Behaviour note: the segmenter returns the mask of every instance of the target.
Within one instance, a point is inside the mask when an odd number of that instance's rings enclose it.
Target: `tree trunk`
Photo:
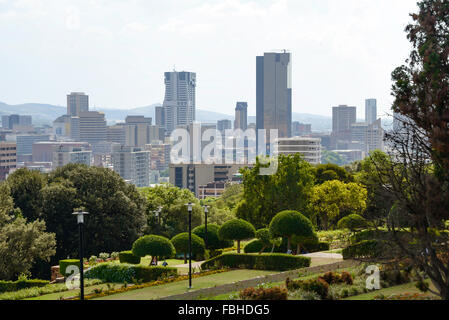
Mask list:
[[[301,246],[298,242],[297,246],[297,250],[296,254],[299,255],[301,254]]]
[[[240,240],[237,240],[237,253],[240,253]]]
[[[287,237],[287,250],[288,252],[291,248],[291,237],[289,237],[291,236]]]
[[[273,253],[275,248],[275,245],[274,242],[272,248],[271,253]]]
[[[187,256],[185,252],[184,255],[184,264],[187,264]]]
[[[263,246],[259,253],[259,255],[263,253],[267,246]]]

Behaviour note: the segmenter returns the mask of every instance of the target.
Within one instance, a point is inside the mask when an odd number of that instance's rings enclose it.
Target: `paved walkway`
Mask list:
[[[192,262],[192,268],[199,268],[204,261],[199,261],[197,262]],[[172,266],[175,267],[184,268],[188,268],[189,266],[188,262],[187,264],[183,264]]]
[[[336,259],[343,259],[343,257],[342,255],[337,253],[321,252],[314,252],[316,253],[304,254],[302,256],[313,258],[319,258]]]

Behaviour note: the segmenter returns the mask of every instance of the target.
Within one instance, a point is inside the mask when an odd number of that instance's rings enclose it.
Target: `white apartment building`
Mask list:
[[[150,184],[150,152],[142,150],[141,148],[121,146],[113,147],[112,158],[112,162],[113,170],[119,174],[126,181],[133,184],[138,187],[148,187]]]
[[[295,154],[299,153],[299,154],[303,155],[304,159],[311,164],[315,165],[321,163],[321,138],[295,137],[292,138],[281,138],[277,139],[277,143],[278,153],[285,155]]]

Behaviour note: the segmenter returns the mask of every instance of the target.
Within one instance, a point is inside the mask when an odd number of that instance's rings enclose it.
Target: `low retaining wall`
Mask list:
[[[300,272],[302,276],[318,273],[322,273],[339,269],[351,267],[360,264],[360,261],[350,260],[344,260],[335,263],[311,267],[294,270],[270,275],[262,276],[255,278],[231,283],[219,286],[201,289],[194,291],[160,298],[160,300],[194,300],[200,297],[214,296],[230,292],[239,291],[249,287],[254,287],[263,283],[272,282],[279,282],[284,281],[288,278],[294,279],[299,277]]]

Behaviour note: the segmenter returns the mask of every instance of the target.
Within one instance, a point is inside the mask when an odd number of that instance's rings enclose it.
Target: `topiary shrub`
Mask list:
[[[266,289],[262,287],[257,288],[252,287],[242,290],[239,294],[240,300],[287,300],[288,295],[288,291],[284,288],[276,287]]]
[[[65,260],[60,260],[59,263],[60,270],[59,273],[65,277],[66,277],[72,274],[74,272],[70,272],[70,273],[66,270],[69,266],[73,265],[76,266],[80,271],[80,260],[78,259],[67,259]]]
[[[120,263],[136,264],[140,264],[141,260],[141,257],[139,257],[133,254],[133,252],[129,250],[130,251],[123,251],[118,254]]]
[[[218,233],[220,239],[227,240],[237,240],[237,252],[240,253],[240,241],[250,239],[255,237],[255,229],[252,224],[244,220],[240,219],[235,219],[228,221],[221,226]]]
[[[342,250],[343,259],[349,259],[374,258],[380,254],[382,250],[381,245],[381,241],[373,240],[367,240],[351,245],[346,248]]]
[[[172,237],[171,241],[175,248],[177,253],[183,253],[184,257],[184,263],[187,263],[187,255],[189,252],[189,233],[182,233]],[[204,255],[205,251],[205,244],[202,238],[192,233],[191,242],[192,246],[191,251],[192,249],[192,255]]]
[[[298,269],[310,266],[311,259],[307,257],[287,255],[288,254],[261,254],[263,255],[255,254],[243,254],[227,253],[204,262],[200,267],[204,270],[218,268],[229,268],[252,269],[263,270],[282,271]]]
[[[174,247],[171,241],[165,237],[154,235],[148,235],[140,238],[135,241],[132,247],[132,253],[139,257],[144,257],[148,255],[159,258],[159,259],[170,258],[174,256],[176,252]]]
[[[243,249],[244,253],[258,253],[262,251],[262,252],[269,252],[271,251],[271,249],[266,247],[264,248],[264,246],[261,240],[257,239],[255,239],[247,243]],[[262,250],[262,249],[265,249],[263,251]]]
[[[364,218],[361,216],[357,214],[352,214],[345,217],[344,217],[338,221],[337,226],[338,229],[348,229],[353,233],[359,230],[361,230],[367,227],[368,225],[368,221]]]
[[[290,250],[291,246],[292,238],[294,235],[299,236],[306,238],[313,237],[314,235],[314,228],[312,222],[306,217],[300,213],[296,211],[284,211],[277,214],[272,220],[270,224],[269,230],[273,237],[285,237],[288,239],[287,244],[287,250]]]
[[[223,240],[219,238],[218,234],[220,227],[215,224],[207,224],[207,249],[214,250],[227,248],[233,246],[234,242],[231,240]],[[192,230],[192,233],[200,237],[206,242],[205,231],[205,225],[200,225]]]

